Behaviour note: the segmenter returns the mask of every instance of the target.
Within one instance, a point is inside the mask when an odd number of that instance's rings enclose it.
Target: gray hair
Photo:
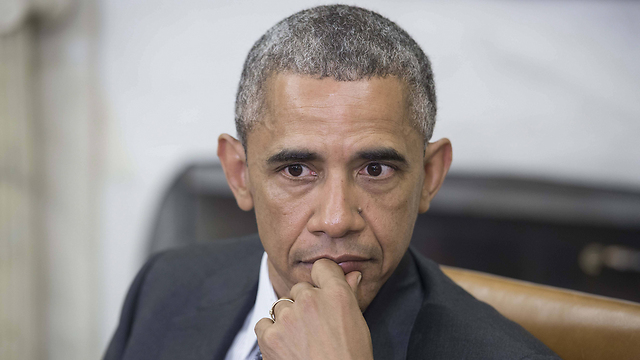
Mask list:
[[[394,76],[404,81],[409,91],[409,100],[414,124],[424,137],[426,145],[432,135],[437,111],[435,85],[429,60],[417,43],[402,29],[392,21],[374,12],[357,7],[342,5],[316,7],[298,12],[281,21],[267,31],[252,47],[245,62],[237,94],[235,118],[237,133],[246,149],[247,135],[259,121],[265,101],[266,82],[272,74],[289,73],[313,76],[321,79],[327,77],[340,81],[354,81],[376,77]]]

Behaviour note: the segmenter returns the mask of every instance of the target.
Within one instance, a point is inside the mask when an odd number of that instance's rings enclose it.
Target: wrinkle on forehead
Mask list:
[[[340,146],[344,152],[354,151],[356,147],[388,146],[404,153],[408,151],[407,147],[416,145],[408,139],[417,138],[421,148],[422,137],[410,119],[410,112],[406,97],[406,91],[404,82],[394,77],[376,78],[351,82],[337,81],[331,78],[319,79],[307,76],[279,74],[272,77],[268,83],[265,114],[264,120],[256,125],[251,133],[263,133],[258,137],[263,139],[260,151],[267,145],[271,149],[298,146],[313,147],[319,149],[330,144]],[[248,138],[258,138],[249,134]]]
[[[351,81],[337,81],[331,78],[317,79],[312,77],[281,74],[277,74],[270,78],[267,97],[269,109],[275,115],[280,111],[295,108],[303,109],[308,108],[339,108],[343,106],[352,107],[366,105],[368,111],[377,110],[387,110],[383,107],[394,101],[397,108],[403,109],[403,113],[394,115],[404,118],[408,109],[406,98],[406,90],[403,82],[395,77],[373,78],[367,80]],[[376,99],[383,100],[379,102],[380,106],[376,106]],[[373,104],[374,109],[369,107]]]
[[[315,122],[323,122],[327,125],[332,122],[342,122],[346,119],[351,120],[354,125],[368,126],[370,122],[382,121],[386,122],[396,130],[399,126],[406,132],[415,131],[410,118],[406,87],[403,81],[391,76],[383,78],[372,78],[368,80],[350,81],[337,81],[331,78],[318,79],[307,76],[276,74],[269,80],[268,85],[265,120],[263,126],[272,127],[274,120],[306,118]]]

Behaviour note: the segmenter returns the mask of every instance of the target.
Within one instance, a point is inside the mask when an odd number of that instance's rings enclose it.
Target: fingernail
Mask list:
[[[357,285],[359,285],[362,279],[362,274],[359,274],[357,280]]]

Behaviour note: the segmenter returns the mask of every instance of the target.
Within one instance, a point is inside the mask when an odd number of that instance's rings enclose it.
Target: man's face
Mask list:
[[[312,263],[319,258],[328,258],[338,263],[346,273],[357,270],[362,273],[358,299],[361,309],[365,309],[394,270],[407,249],[419,209],[424,177],[423,138],[411,122],[403,83],[394,77],[348,82],[339,82],[329,78],[320,80],[305,76],[276,74],[268,82],[265,117],[247,136],[248,183],[255,210],[260,237],[268,255],[270,278],[279,296],[287,296],[291,287],[298,282],[312,282],[310,275]]]

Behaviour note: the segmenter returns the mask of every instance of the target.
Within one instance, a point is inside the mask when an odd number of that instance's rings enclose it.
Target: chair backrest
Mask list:
[[[616,359],[640,359],[640,304],[525,282],[479,272],[450,267],[442,266],[442,270],[455,282],[478,299],[489,304],[506,317],[521,325],[565,360]]]

